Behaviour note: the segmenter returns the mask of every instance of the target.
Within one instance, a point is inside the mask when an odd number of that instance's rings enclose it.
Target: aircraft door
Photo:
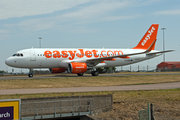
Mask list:
[[[36,61],[36,57],[35,52],[36,51],[32,50],[30,52],[30,61]]]

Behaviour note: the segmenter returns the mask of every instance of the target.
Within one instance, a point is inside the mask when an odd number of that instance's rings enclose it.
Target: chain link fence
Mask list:
[[[149,104],[149,101],[148,104],[147,109],[143,110],[140,110],[139,113],[139,120],[152,120],[151,117],[151,112]]]

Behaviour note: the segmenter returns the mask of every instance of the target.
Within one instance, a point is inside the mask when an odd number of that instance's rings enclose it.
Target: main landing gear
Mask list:
[[[98,76],[99,74],[99,72],[97,71],[92,71],[91,74],[93,76]],[[84,73],[79,73],[76,75],[80,76],[83,76]]]
[[[83,76],[84,73],[79,73],[76,75],[80,76]]]
[[[97,71],[92,71],[91,74],[93,76],[98,76],[99,74],[99,72]]]
[[[28,77],[31,78],[33,77],[33,69],[29,69],[29,72]]]

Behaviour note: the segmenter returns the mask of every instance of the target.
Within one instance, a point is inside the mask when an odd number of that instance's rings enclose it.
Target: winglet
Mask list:
[[[135,49],[145,49],[145,50],[149,49],[149,48],[152,44],[153,43],[154,43],[153,48],[152,46],[151,50],[154,50],[155,46],[155,42],[154,41],[156,40],[158,29],[159,24],[152,24],[151,26],[141,40],[136,47],[132,48]]]

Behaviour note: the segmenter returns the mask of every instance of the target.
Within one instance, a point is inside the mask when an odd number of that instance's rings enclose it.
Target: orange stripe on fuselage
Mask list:
[[[118,58],[125,58],[123,59],[131,58],[128,56],[123,56]]]

